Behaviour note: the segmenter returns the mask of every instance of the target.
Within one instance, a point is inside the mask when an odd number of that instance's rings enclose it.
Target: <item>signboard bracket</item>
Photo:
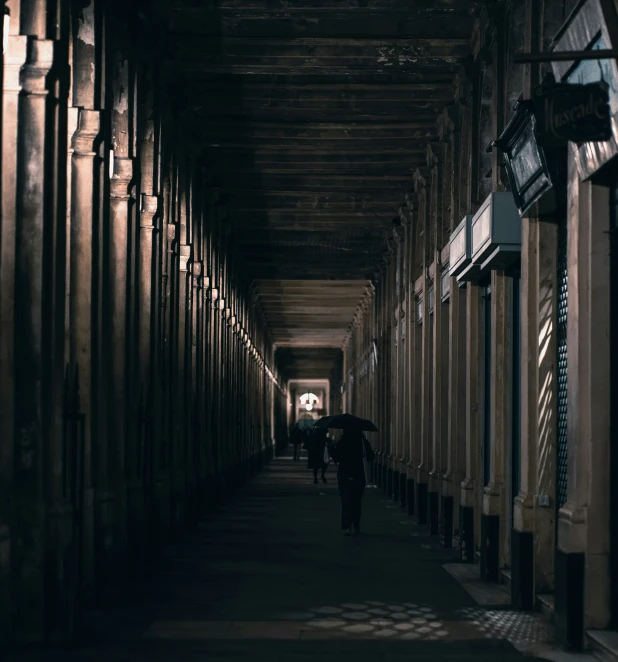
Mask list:
[[[598,50],[570,51],[558,51],[543,53],[518,53],[514,54],[513,59],[514,63],[519,64],[540,63],[566,61],[591,60],[618,59],[618,50],[612,49]]]

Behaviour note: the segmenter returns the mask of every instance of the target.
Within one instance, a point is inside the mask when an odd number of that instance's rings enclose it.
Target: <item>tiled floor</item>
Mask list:
[[[242,660],[295,661],[373,660],[466,661],[522,660],[522,649],[534,654],[537,646],[551,646],[552,630],[538,615],[513,612],[506,606],[479,606],[442,565],[453,561],[453,553],[443,549],[377,489],[367,489],[364,502],[363,536],[344,538],[339,530],[339,501],[334,474],[327,485],[314,485],[304,463],[281,458],[241,491],[233,502],[215,512],[181,543],[170,548],[156,575],[129,589],[112,609],[89,615],[85,641],[77,650],[17,654],[19,662],[56,660],[182,662],[186,661],[233,662]]]

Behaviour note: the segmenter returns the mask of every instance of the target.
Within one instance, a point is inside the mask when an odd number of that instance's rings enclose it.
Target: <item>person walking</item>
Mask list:
[[[313,470],[314,484],[318,484],[318,472],[321,472],[321,478],[324,483],[328,483],[325,474],[328,466],[327,435],[327,429],[323,428],[316,428],[312,433],[307,443],[308,457],[308,468]]]
[[[295,462],[296,461],[300,460],[301,449],[303,444],[304,438],[303,432],[297,424],[293,428],[290,436],[293,447],[294,454],[293,458]]]
[[[338,485],[341,501],[341,525],[344,535],[348,536],[353,533],[360,534],[361,505],[366,484],[365,467],[365,460],[371,463],[375,458],[375,453],[359,428],[345,429],[342,436],[330,452],[332,458],[338,465],[337,475]]]

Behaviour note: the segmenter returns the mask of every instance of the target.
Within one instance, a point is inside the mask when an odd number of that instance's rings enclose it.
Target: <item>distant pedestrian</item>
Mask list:
[[[327,429],[323,428],[316,428],[311,434],[307,442],[308,458],[308,468],[313,470],[314,484],[318,484],[318,472],[321,472],[321,479],[325,484],[327,481],[325,474],[328,467],[329,457],[327,447]]]
[[[290,439],[293,446],[294,456],[294,461],[300,460],[301,449],[304,441],[304,436],[303,432],[298,425],[295,425],[291,432]]]
[[[365,461],[372,463],[375,458],[375,453],[360,429],[351,428],[344,431],[342,436],[330,451],[331,457],[338,465],[337,477],[342,509],[341,524],[344,535],[351,535],[353,531],[360,534],[361,505],[366,484],[365,467]]]

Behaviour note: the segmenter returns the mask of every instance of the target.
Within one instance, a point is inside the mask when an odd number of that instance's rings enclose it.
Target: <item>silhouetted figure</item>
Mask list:
[[[304,433],[298,426],[294,426],[291,433],[290,438],[293,446],[294,454],[294,460],[296,461],[300,459],[300,455],[302,446],[304,441]]]
[[[327,441],[327,429],[323,428],[316,428],[311,434],[307,442],[306,446],[308,453],[308,468],[313,470],[314,484],[318,484],[318,472],[321,471],[322,482],[326,483],[327,481],[325,474],[328,464],[325,453]]]
[[[364,461],[373,462],[375,455],[369,443],[360,430],[351,430],[344,430],[343,435],[330,452],[332,458],[338,465],[337,477],[342,509],[341,525],[344,535],[351,535],[353,527],[355,533],[360,533],[361,506],[366,482]]]

